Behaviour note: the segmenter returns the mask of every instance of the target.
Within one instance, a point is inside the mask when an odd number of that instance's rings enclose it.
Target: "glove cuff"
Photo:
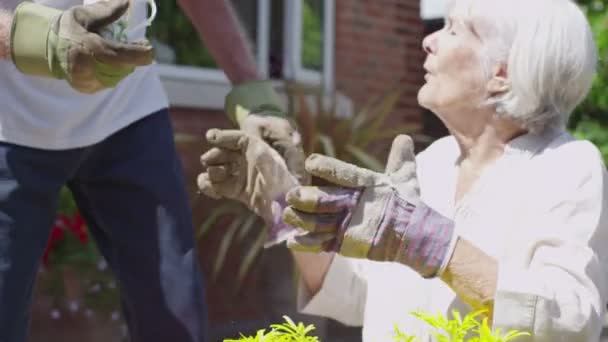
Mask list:
[[[409,266],[425,278],[433,278],[441,275],[446,267],[451,256],[457,239],[453,221],[443,216],[422,202],[415,205],[394,194],[388,203],[385,214],[373,244],[386,247],[386,258]]]
[[[284,222],[283,217],[283,212],[288,205],[283,195],[278,198],[271,203],[271,218],[266,223],[268,227],[266,239],[264,244],[264,248],[268,248],[279,244],[290,239],[292,237],[298,234],[298,230],[292,226]]]
[[[275,91],[270,81],[253,81],[235,86],[227,96],[225,102],[225,110],[230,119],[236,124],[240,124],[245,117],[251,113],[255,113],[262,112],[266,115],[284,116],[281,100]]]
[[[26,74],[45,77],[60,78],[59,75],[55,75],[52,70],[52,62],[49,53],[49,46],[48,42],[51,34],[51,28],[57,17],[61,15],[62,11],[30,2],[23,2],[15,9],[11,28],[10,43],[11,57],[17,69]]]

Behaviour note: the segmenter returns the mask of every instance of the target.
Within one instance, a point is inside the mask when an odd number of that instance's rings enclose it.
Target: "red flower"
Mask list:
[[[66,227],[74,234],[83,245],[86,245],[88,242],[88,234],[84,220],[78,211],[70,221],[69,218]]]
[[[88,243],[88,234],[84,220],[78,211],[72,218],[64,214],[59,214],[56,219],[52,227],[49,238],[42,257],[42,261],[45,266],[48,266],[48,262],[50,255],[57,245],[59,243],[64,239],[66,230],[70,231],[84,246]]]
[[[61,220],[58,218],[53,225],[51,229],[49,239],[46,246],[42,257],[42,261],[45,266],[48,266],[48,261],[50,254],[55,247],[60,241],[64,239],[65,235],[64,227],[62,227]]]

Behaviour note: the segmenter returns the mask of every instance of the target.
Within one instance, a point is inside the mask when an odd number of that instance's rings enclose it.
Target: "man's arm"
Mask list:
[[[0,9],[0,59],[10,59],[10,31],[12,19],[12,14],[6,10]]]
[[[192,23],[214,59],[230,80],[235,85],[249,81],[260,80],[261,78],[257,71],[255,59],[244,29],[229,0],[179,0],[179,4]]]
[[[288,167],[298,180],[304,184],[308,182],[308,177],[304,171],[303,165],[304,159],[295,157],[295,155],[303,155],[300,136],[291,122],[287,119],[283,101],[276,92],[271,82],[263,79],[257,70],[256,63],[249,41],[241,24],[229,0],[178,0],[181,7],[188,16],[216,62],[223,70],[234,86],[225,99],[225,111],[228,117],[244,131],[262,138],[276,148],[281,151],[282,155],[288,162]]]

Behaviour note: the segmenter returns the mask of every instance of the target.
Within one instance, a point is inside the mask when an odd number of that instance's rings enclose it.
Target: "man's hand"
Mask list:
[[[304,185],[310,183],[310,177],[304,168],[304,155],[301,136],[288,119],[281,117],[263,113],[255,114],[252,113],[245,117],[240,124],[241,130],[253,136],[259,137],[280,153],[286,163],[288,170],[295,176],[299,183]]]
[[[261,139],[240,130],[224,130],[212,129],[207,132],[207,140],[215,147],[205,153],[200,159],[206,171],[199,175],[197,181],[202,192],[213,198],[226,198],[236,200],[244,204],[251,210],[263,219],[270,229],[267,240],[266,247],[285,240],[295,230],[282,222],[282,212],[285,206],[284,196],[287,192],[298,185],[298,181],[290,173],[284,160],[278,153]]]
[[[287,193],[287,201],[289,205],[284,212],[284,222],[305,230],[309,233],[294,237],[288,244],[293,250],[312,251],[334,251],[348,257],[368,259],[378,261],[401,262],[426,277],[437,276],[453,249],[454,234],[452,221],[440,216],[420,200],[412,138],[402,135],[395,139],[389,156],[385,173],[379,173],[321,155],[311,155],[306,162],[306,170],[313,175],[324,179],[337,186],[318,187],[308,186],[299,187]]]
[[[106,40],[98,34],[102,28],[120,18],[128,8],[130,0],[106,0],[87,5],[76,6],[64,11],[29,2],[22,2],[15,11],[12,24],[10,48],[13,62],[20,71],[27,74],[66,80],[76,90],[86,93],[92,93],[115,86],[138,66],[150,64],[153,59],[153,49],[146,40],[133,43],[122,43]]]
[[[310,178],[304,169],[304,155],[302,147],[302,140],[293,123],[288,120],[282,109],[282,102],[269,81],[254,81],[237,85],[226,97],[225,107],[227,114],[232,121],[238,124],[241,129],[251,135],[261,138],[280,153],[287,163],[288,170],[298,179],[301,185],[310,183]]]

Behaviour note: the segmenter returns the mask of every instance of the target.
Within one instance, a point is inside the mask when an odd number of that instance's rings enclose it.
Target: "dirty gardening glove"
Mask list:
[[[300,184],[288,170],[285,162],[278,152],[265,143],[261,138],[250,135],[240,130],[224,130],[212,129],[207,132],[207,140],[215,147],[206,152],[201,158],[201,162],[205,168],[205,172],[199,175],[197,180],[200,190],[207,195],[215,199],[224,198],[238,200],[263,219],[269,228],[265,246],[268,247],[283,241],[296,232],[294,228],[282,222],[282,213],[286,205],[284,199],[287,192]]]
[[[287,167],[301,184],[307,184],[311,181],[309,175],[304,172],[304,156],[301,137],[294,125],[286,116],[280,99],[269,81],[253,81],[238,85],[226,96],[225,109],[230,119],[235,123],[245,132],[261,138],[281,154],[287,163]]]
[[[104,39],[98,33],[103,27],[110,24],[121,17],[129,7],[129,0],[108,0],[86,5],[76,6],[64,11],[29,2],[22,2],[16,9],[14,13],[10,38],[11,58],[18,69],[25,74],[66,80],[73,88],[81,92],[90,93],[115,86],[138,66],[150,64],[153,59],[153,49],[147,41],[131,43],[121,43]]]
[[[455,236],[452,221],[442,216],[421,202],[412,140],[408,136],[402,135],[394,139],[387,163],[385,173],[378,173],[321,155],[311,155],[306,161],[306,170],[315,176],[325,179],[337,186],[322,187],[304,186],[296,188],[287,194],[288,206],[284,213],[284,222],[306,230],[307,234],[291,237],[288,246],[294,250],[309,251],[334,251],[348,257],[363,258],[378,261],[400,262],[412,268],[425,277],[439,276],[454,246]],[[327,234],[333,235],[328,241]]]

